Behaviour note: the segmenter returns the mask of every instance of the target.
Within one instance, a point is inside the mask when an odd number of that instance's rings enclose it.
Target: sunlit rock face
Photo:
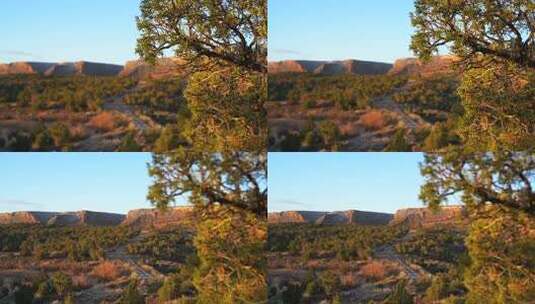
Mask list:
[[[464,222],[467,218],[467,214],[466,209],[462,206],[445,206],[436,211],[434,211],[428,208],[415,208],[401,209],[396,212],[392,221],[391,224],[404,224],[411,228],[416,228],[427,227],[442,224],[455,224]]]

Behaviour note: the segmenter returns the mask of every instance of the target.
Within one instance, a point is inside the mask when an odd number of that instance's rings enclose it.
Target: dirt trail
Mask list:
[[[132,121],[136,128],[141,131],[145,131],[149,128],[148,124],[138,116],[136,114],[132,107],[123,102],[124,97],[140,89],[141,87],[137,86],[119,95],[112,97],[105,101],[103,105],[103,109],[106,110],[116,111],[128,117]]]
[[[152,268],[150,272],[144,269],[141,265],[138,257],[129,254],[127,250],[128,244],[139,242],[143,240],[146,236],[145,234],[141,234],[128,241],[130,243],[123,245],[119,246],[108,252],[106,254],[107,259],[113,261],[115,260],[120,261],[128,265],[138,277],[142,281],[148,281],[157,279],[162,275]]]
[[[400,255],[395,252],[394,248],[390,245],[385,245],[376,249],[375,253],[375,257],[380,259],[384,259],[396,262],[403,270],[407,275],[409,277],[409,281],[415,281],[422,275],[416,271],[408,264],[405,261]]]
[[[415,121],[412,117],[403,110],[401,106],[392,99],[392,95],[384,96],[384,97],[373,102],[374,107],[388,110],[398,114],[401,120],[409,130],[414,132],[418,127],[419,123]]]

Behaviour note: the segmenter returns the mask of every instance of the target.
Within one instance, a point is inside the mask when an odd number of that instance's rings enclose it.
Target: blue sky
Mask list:
[[[423,207],[422,202],[418,200],[420,186],[423,181],[419,171],[419,164],[423,159],[423,155],[419,153],[269,153],[268,168],[269,172],[268,185],[269,211],[299,210],[334,211],[353,209],[368,211],[388,212],[392,213],[399,208],[414,207]]]
[[[72,61],[83,60],[123,64],[126,60],[136,59],[135,51],[136,41],[138,34],[135,22],[135,16],[139,15],[139,0],[93,0],[89,1],[57,0],[1,0],[0,5],[0,62],[27,61]]]
[[[411,57],[413,53],[409,50],[410,38],[413,32],[410,22],[409,14],[413,9],[413,0],[290,0],[269,0],[269,60],[297,59],[320,60],[354,59],[393,62],[398,58]]]
[[[151,155],[147,153],[0,153],[0,212],[7,212],[27,210],[38,211],[70,211],[85,210],[124,213],[132,209],[141,208],[150,208],[151,204],[146,199],[147,189],[151,182],[147,172],[147,165],[151,159]]]

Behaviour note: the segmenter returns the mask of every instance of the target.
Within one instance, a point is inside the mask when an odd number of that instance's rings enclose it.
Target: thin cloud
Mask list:
[[[35,58],[39,58],[41,57],[37,55],[29,52],[14,50],[0,50],[0,55],[9,56],[15,56],[26,57]]]
[[[306,204],[302,202],[288,199],[283,199],[281,200],[276,200],[275,203],[282,205],[300,206],[306,206]]]
[[[280,55],[302,55],[302,53],[294,50],[284,49],[274,49],[269,52],[274,53]]]
[[[0,205],[4,206],[17,207],[40,207],[44,206],[42,204],[30,202],[22,200],[4,199],[0,199]]]

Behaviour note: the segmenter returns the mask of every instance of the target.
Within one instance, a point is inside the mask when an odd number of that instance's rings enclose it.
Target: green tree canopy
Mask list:
[[[141,33],[137,46],[137,52],[141,57],[150,62],[154,62],[157,57],[163,55],[166,50],[173,50],[177,56],[198,67],[202,68],[207,58],[227,63],[261,73],[266,72],[267,38],[267,0],[142,0],[140,7],[141,15],[137,19],[137,26]]]
[[[416,0],[415,5],[415,12],[411,14],[412,23],[416,30],[412,40],[411,49],[423,59],[428,59],[443,46],[449,46],[454,53],[464,59],[474,59],[480,55],[484,55],[490,58],[512,62],[525,67],[535,68],[535,3],[531,0]]]
[[[154,180],[149,189],[148,199],[159,208],[165,208],[179,196],[188,197],[193,205],[202,207],[217,204],[234,207],[254,213],[258,216],[265,217],[267,210],[267,163],[265,155],[243,152],[229,152],[221,153],[197,152],[193,149],[182,149],[172,153],[166,154],[154,154],[152,163],[149,169],[149,173]]]
[[[420,198],[431,207],[437,207],[448,200],[451,196],[461,195],[464,203],[469,207],[474,207],[491,204],[508,209],[519,210],[535,215],[535,194],[533,187],[535,180],[535,152],[511,152],[477,153],[467,153],[458,148],[452,148],[447,153],[435,154],[426,154],[425,159],[421,166],[421,172],[425,179],[425,183],[421,189]]]

